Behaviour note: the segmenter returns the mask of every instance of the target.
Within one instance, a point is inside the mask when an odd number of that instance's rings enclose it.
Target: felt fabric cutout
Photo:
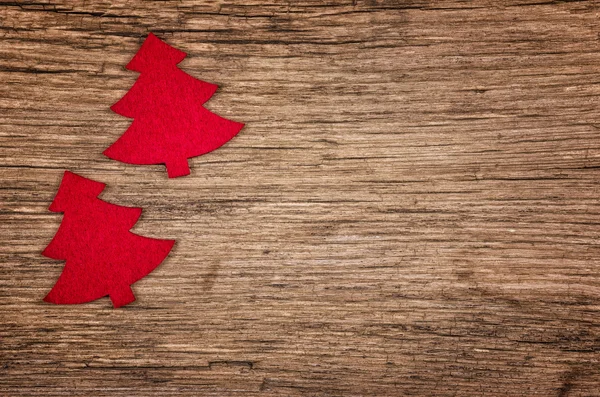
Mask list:
[[[107,185],[80,176],[69,171],[65,171],[60,187],[49,209],[54,212],[64,212],[63,220],[55,236],[42,253],[47,257],[66,261],[63,271],[55,285],[43,300],[58,304],[72,304],[89,302],[108,295],[116,309],[135,300],[130,285],[147,275],[163,261],[172,249],[175,240],[161,240],[136,235],[129,231],[136,223],[142,212],[142,208],[123,207],[103,201],[97,197]]]
[[[202,106],[217,90],[218,86],[194,78],[178,68],[177,64],[186,57],[186,53],[171,47],[150,33],[136,54],[126,67],[130,70],[140,72],[140,76],[125,96],[111,107],[114,112],[134,120],[124,134],[103,153],[112,159],[131,164],[165,164],[169,178],[184,176],[190,173],[187,159],[207,153],[220,147],[230,140],[240,131],[244,124],[225,119],[209,111]]]

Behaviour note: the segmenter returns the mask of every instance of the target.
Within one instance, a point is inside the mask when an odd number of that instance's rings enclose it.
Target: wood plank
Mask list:
[[[262,0],[228,1],[0,1],[0,394],[10,396],[253,395],[600,396],[599,172],[600,168],[600,26],[596,1],[323,1],[271,2]],[[109,185],[101,197],[113,203],[145,208],[135,233],[179,241],[174,251],[157,270],[133,286],[138,301],[114,311],[108,299],[77,306],[54,306],[41,301],[60,273],[64,264],[39,255],[59,226],[62,216],[46,211],[65,168]],[[189,74],[221,86],[206,106],[222,116],[247,123],[240,135],[219,150],[190,161],[192,175],[168,181],[163,166],[132,166],[106,159],[101,152],[124,132],[131,121],[109,111],[109,106],[123,96],[138,76],[124,68],[149,31],[190,54],[179,66]]]

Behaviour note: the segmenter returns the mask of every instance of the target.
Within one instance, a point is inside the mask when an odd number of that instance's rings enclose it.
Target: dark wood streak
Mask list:
[[[599,309],[600,29],[597,1],[455,1],[343,0],[283,2],[253,1],[0,1],[0,396],[235,395],[600,396],[600,330]],[[112,310],[108,299],[74,307],[48,305],[41,301],[62,270],[62,263],[39,255],[59,226],[62,216],[46,211],[65,168],[108,184],[102,198],[118,204],[145,208],[135,233],[178,240],[175,250],[156,271],[133,286],[138,301],[120,310]],[[179,66],[195,77],[219,84],[219,90],[206,106],[222,116],[247,123],[241,134],[220,150],[191,160],[191,176],[168,181],[163,166],[130,166],[109,160],[101,154],[131,123],[108,110],[134,83],[137,75],[123,68],[150,30],[190,55]]]

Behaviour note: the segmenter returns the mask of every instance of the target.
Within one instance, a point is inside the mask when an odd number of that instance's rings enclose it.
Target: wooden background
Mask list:
[[[0,0],[0,396],[232,396],[236,395],[319,396],[600,396],[600,100],[600,3],[593,1],[287,1],[11,1]],[[42,302],[64,265],[39,255],[61,223],[61,216],[47,211],[65,168],[108,184],[103,199],[118,204],[145,208],[135,233],[179,241],[174,251],[161,266],[134,286],[137,302],[115,311],[107,298],[78,306],[57,306]],[[219,150],[191,161],[191,176],[168,181],[163,166],[131,166],[109,160],[101,154],[127,127],[131,121],[108,110],[134,83],[137,74],[123,69],[149,31],[190,54],[179,66],[189,74],[221,86],[206,107],[221,115],[247,124],[238,137]]]

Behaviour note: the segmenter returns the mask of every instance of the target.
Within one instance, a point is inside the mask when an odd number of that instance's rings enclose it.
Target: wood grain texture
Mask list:
[[[593,1],[360,1],[83,1],[0,1],[0,395],[13,396],[234,396],[238,395],[385,396],[600,396],[600,40],[599,2]],[[46,211],[65,168],[109,184],[102,197],[113,203],[145,208],[135,233],[178,240],[175,250],[157,270],[133,286],[138,300],[120,311],[112,309],[108,298],[78,306],[53,306],[42,301],[64,266],[39,255],[59,226],[62,216]],[[109,160],[100,153],[124,132],[131,121],[108,110],[134,83],[137,75],[123,68],[149,31],[190,54],[179,66],[191,75],[221,86],[206,107],[221,115],[247,124],[238,137],[219,150],[191,161],[191,176],[168,181],[163,166],[131,166]]]

